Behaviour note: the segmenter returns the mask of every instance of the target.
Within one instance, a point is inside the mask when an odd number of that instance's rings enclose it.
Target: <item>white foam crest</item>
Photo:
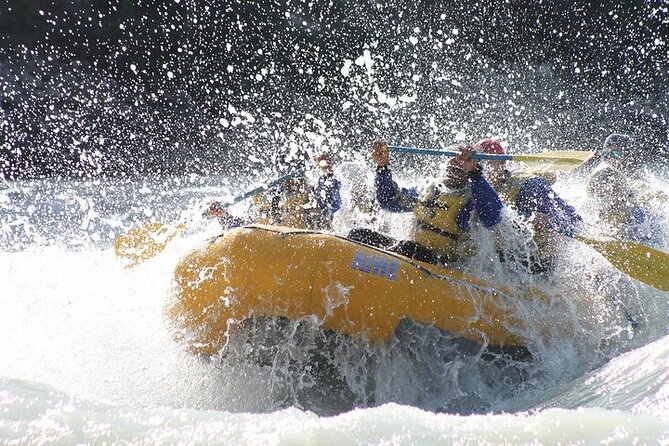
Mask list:
[[[11,416],[12,423],[0,419],[0,436],[9,444],[54,444],[62,442],[75,442],[84,444],[125,442],[142,445],[182,443],[185,437],[192,444],[218,444],[225,443],[242,445],[321,444],[415,444],[430,445],[457,444],[571,444],[586,441],[593,444],[653,444],[668,441],[669,423],[664,416],[634,415],[627,412],[595,408],[574,410],[548,409],[536,413],[463,416],[430,413],[413,407],[388,404],[376,408],[355,410],[334,417],[322,417],[292,408],[262,415],[256,414],[158,408],[146,409],[112,405],[73,398],[54,389],[24,382],[2,379],[0,383],[0,394],[13,394],[13,401],[9,404],[4,399],[2,404]]]

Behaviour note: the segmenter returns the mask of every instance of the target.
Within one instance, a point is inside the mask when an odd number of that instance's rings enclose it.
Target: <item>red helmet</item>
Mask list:
[[[506,154],[505,150],[499,141],[491,138],[487,138],[481,140],[474,144],[474,149],[481,150],[485,153],[492,154]]]

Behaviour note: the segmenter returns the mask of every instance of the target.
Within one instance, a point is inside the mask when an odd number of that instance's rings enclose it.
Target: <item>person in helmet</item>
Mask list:
[[[331,154],[321,153],[315,159],[319,174],[316,185],[311,186],[304,172],[308,159],[306,152],[290,152],[275,160],[275,168],[278,174],[285,175],[296,171],[301,173],[253,197],[253,205],[245,217],[233,217],[217,202],[212,202],[205,214],[209,218],[217,218],[224,229],[229,229],[251,223],[267,224],[314,230],[330,230],[334,214],[341,206],[340,190],[341,184],[334,174]]]
[[[571,236],[582,221],[576,210],[557,194],[552,187],[553,177],[543,173],[539,175],[534,171],[521,169],[512,171],[508,169],[504,160],[494,161],[488,160],[484,169],[491,184],[499,194],[505,204],[513,209],[532,226],[537,249],[528,262],[523,259],[530,272],[537,273],[544,273],[553,269],[556,258],[559,239],[557,235],[564,235]],[[478,151],[491,154],[506,154],[506,150],[498,140],[490,138],[486,138],[477,142],[472,146]],[[499,253],[504,260],[504,252]]]
[[[377,200],[383,209],[393,212],[413,212],[415,218],[410,239],[398,242],[387,236],[365,229],[355,229],[348,235],[352,239],[391,250],[417,260],[437,264],[447,264],[457,261],[464,252],[467,236],[471,226],[478,223],[486,228],[493,228],[501,219],[502,202],[497,194],[484,177],[481,168],[471,156],[474,151],[469,147],[464,147],[459,155],[449,160],[440,181],[420,189],[416,186],[408,188],[399,187],[392,177],[387,144],[382,140],[376,140],[372,146],[371,156],[376,165],[375,187]]]
[[[319,170],[319,174],[317,182],[312,191],[313,200],[315,201],[315,215],[313,215],[315,228],[326,229],[331,229],[334,215],[341,207],[341,182],[336,177],[334,171],[334,165],[332,156],[326,152],[322,152],[315,157],[316,166]]]
[[[617,169],[628,174],[635,174],[638,167],[636,142],[634,138],[628,134],[618,133],[611,133],[606,138],[600,149],[594,151],[593,155],[575,170],[580,173],[590,173],[602,163],[606,163],[613,166]]]
[[[637,176],[637,168],[635,139],[625,134],[612,133],[606,138],[602,147],[588,162],[595,158],[596,164],[590,173],[586,181],[586,189],[590,201],[589,205],[594,209],[597,221],[607,232],[617,238],[653,245],[659,245],[659,231],[650,205],[656,200],[662,201],[662,196],[650,193],[643,199],[643,192],[648,192],[644,181]]]
[[[597,222],[603,226],[608,233],[619,239],[631,240],[648,244],[655,244],[656,238],[648,217],[648,212],[640,203],[628,180],[622,172],[604,164],[600,164],[592,173],[586,186],[587,193],[594,203],[590,203],[595,210]]]

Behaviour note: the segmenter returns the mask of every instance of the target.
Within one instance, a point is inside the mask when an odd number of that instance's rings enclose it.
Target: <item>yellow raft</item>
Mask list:
[[[172,295],[165,310],[174,329],[175,337],[194,352],[207,355],[214,354],[225,347],[229,325],[233,322],[258,317],[283,317],[294,321],[307,317],[316,317],[323,327],[373,342],[384,342],[390,339],[401,320],[407,318],[420,323],[433,325],[454,335],[491,347],[524,348],[527,342],[522,335],[524,322],[518,315],[517,299],[532,299],[537,297],[536,289],[526,295],[512,295],[494,288],[491,284],[467,274],[421,262],[330,234],[271,226],[254,225],[235,229],[227,232],[185,256],[176,266]]]

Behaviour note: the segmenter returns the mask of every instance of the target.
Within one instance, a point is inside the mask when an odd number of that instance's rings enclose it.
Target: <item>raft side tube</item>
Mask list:
[[[294,320],[306,317],[316,317],[324,328],[376,342],[386,342],[391,338],[401,319],[406,318],[436,327],[480,344],[511,347],[524,347],[524,340],[517,334],[523,322],[515,316],[510,300],[519,298],[494,289],[490,284],[461,272],[415,261],[399,255],[336,236],[317,232],[270,226],[256,225],[232,229],[185,256],[176,266],[171,297],[166,308],[166,314],[173,327],[175,338],[186,344],[191,351],[210,356],[225,347],[229,323],[255,317],[283,317]]]

